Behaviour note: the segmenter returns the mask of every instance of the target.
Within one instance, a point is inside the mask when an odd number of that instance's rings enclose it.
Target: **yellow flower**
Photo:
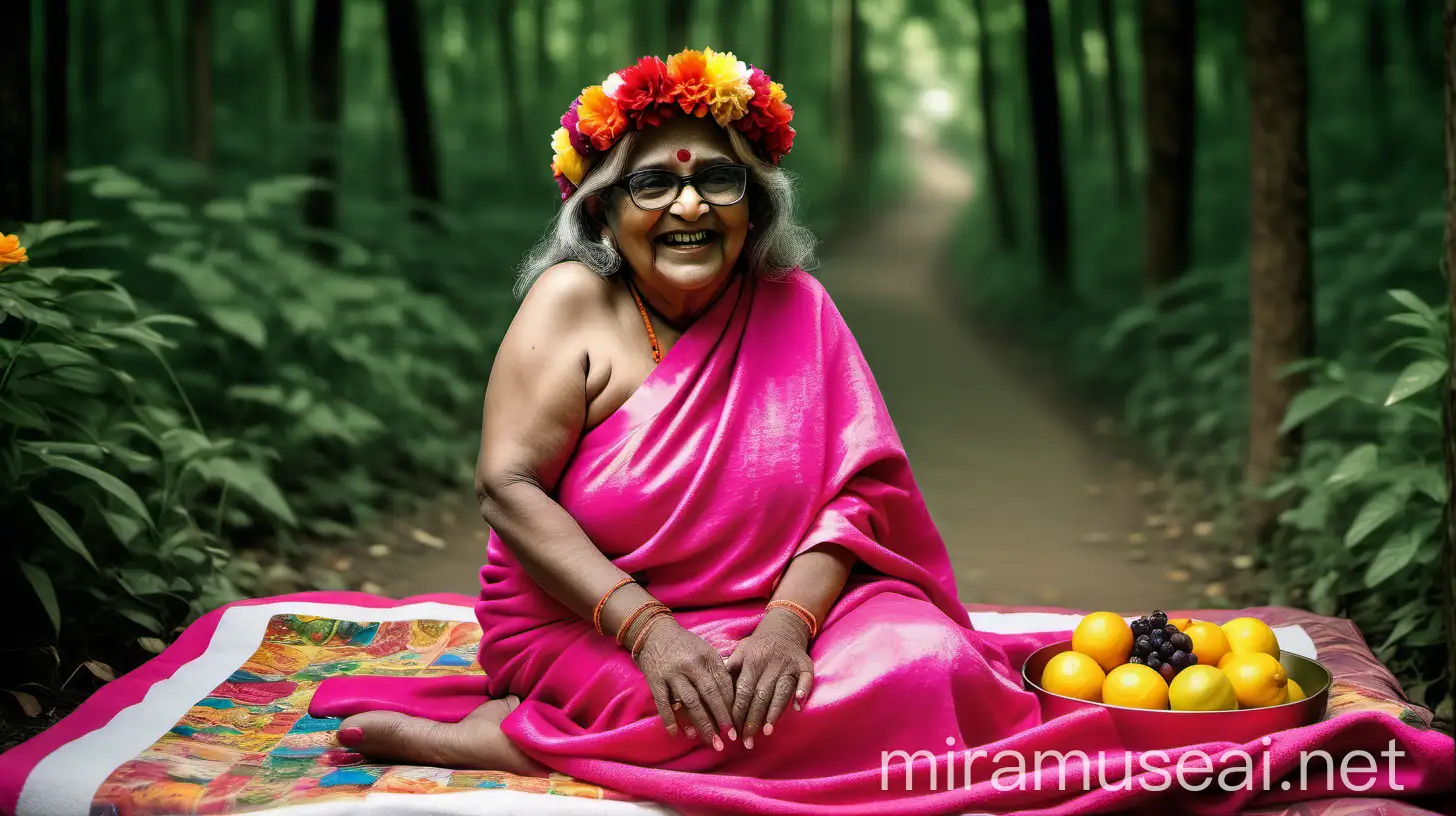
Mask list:
[[[786,94],[781,83],[775,82],[770,82],[770,100],[777,102],[781,102],[785,100]]]
[[[719,125],[723,126],[745,115],[749,103],[755,95],[748,81],[750,72],[746,64],[730,52],[716,52],[711,49],[705,49],[706,64],[704,68],[704,79],[711,91],[709,102],[710,111]]]
[[[25,247],[20,246],[18,236],[0,233],[0,267],[29,262]]]
[[[574,185],[580,185],[585,173],[585,167],[583,157],[572,147],[568,133],[564,126],[557,129],[553,135],[552,144],[554,155],[552,166],[554,171],[561,173]]]

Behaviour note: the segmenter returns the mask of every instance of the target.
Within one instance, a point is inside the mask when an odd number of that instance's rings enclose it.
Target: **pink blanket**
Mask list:
[[[750,751],[734,741],[722,753],[664,732],[644,683],[625,652],[541,591],[497,537],[491,537],[476,614],[483,631],[478,660],[490,679],[484,688],[467,679],[330,678],[319,689],[310,713],[334,717],[380,707],[454,721],[489,695],[519,694],[523,701],[502,726],[525,753],[562,774],[693,812],[788,814],[948,813],[965,811],[1098,812],[1151,803],[1192,812],[1231,813],[1260,796],[1270,800],[1312,797],[1350,788],[1340,780],[1280,790],[1304,751],[1402,750],[1390,771],[1351,779],[1368,794],[1448,790],[1452,783],[1453,741],[1377,714],[1339,718],[1246,746],[1203,745],[1157,755],[1126,754],[1103,710],[1042,723],[1036,700],[1019,682],[1020,662],[1053,635],[995,635],[974,630],[956,592],[946,549],[923,504],[901,444],[865,360],[837,310],[817,281],[800,271],[777,283],[743,278],[689,330],[626,405],[585,436],[559,486],[558,499],[605,554],[676,611],[678,619],[726,655],[752,629],[786,564],[796,554],[825,541],[845,545],[861,564],[812,646],[817,685],[803,712],[791,712]],[[1260,771],[1252,786],[1224,791],[1202,763],[1185,764],[1192,782],[1214,780],[1196,798],[1166,779],[1183,752],[1210,754],[1214,772],[1246,760]],[[1083,752],[1093,767],[1088,786],[1079,764],[1033,766],[1036,751]],[[884,767],[885,751],[907,756]],[[1268,765],[1273,792],[1264,793],[1264,766]]]

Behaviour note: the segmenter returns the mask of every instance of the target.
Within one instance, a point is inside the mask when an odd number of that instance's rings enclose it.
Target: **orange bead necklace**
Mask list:
[[[661,364],[663,354],[646,308],[633,283],[629,278],[628,284],[640,313],[649,338],[655,364]]]

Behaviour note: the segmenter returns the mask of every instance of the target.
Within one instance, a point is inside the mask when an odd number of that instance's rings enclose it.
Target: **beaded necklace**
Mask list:
[[[651,346],[655,364],[660,364],[663,357],[662,351],[646,308],[633,283],[629,278],[628,284],[644,323]]]

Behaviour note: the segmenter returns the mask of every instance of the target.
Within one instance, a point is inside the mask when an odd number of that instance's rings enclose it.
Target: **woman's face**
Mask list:
[[[749,204],[746,192],[737,202],[726,206],[709,205],[695,185],[682,184],[679,196],[657,211],[639,207],[624,187],[615,188],[607,203],[604,214],[608,229],[619,253],[646,285],[658,290],[674,290],[682,294],[715,289],[740,256],[748,232]],[[648,169],[664,170],[676,176],[687,176],[716,165],[737,164],[727,134],[710,118],[678,117],[642,132],[624,175]],[[715,179],[707,179],[709,190]]]

